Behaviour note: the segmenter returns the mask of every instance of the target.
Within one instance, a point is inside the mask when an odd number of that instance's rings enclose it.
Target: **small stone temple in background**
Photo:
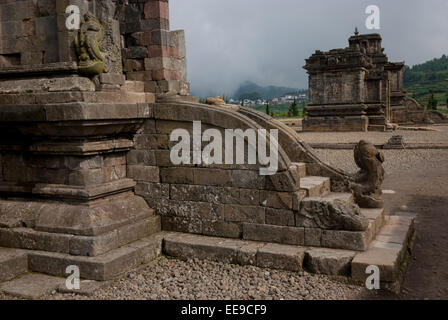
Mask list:
[[[423,107],[416,101],[407,97],[403,87],[404,62],[390,63],[382,45],[382,37],[378,34],[371,34],[359,35],[357,28],[353,37],[349,37],[349,47],[342,49],[334,49],[327,52],[317,51],[307,60],[304,67],[309,75],[309,105],[307,109],[307,116],[303,123],[303,131],[385,131],[387,122],[398,123],[405,123],[413,121],[423,121],[425,111]]]

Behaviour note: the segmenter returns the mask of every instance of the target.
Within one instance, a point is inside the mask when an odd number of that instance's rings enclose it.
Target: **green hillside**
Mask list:
[[[406,66],[404,76],[404,82],[405,90],[412,93],[413,97],[426,106],[431,95],[433,93],[436,100],[437,98],[439,106],[443,106],[447,105],[448,93],[448,57],[444,55],[440,58],[436,58],[427,62],[411,67]]]
[[[247,81],[240,85],[239,89],[233,94],[234,99],[240,99],[241,96],[256,93],[258,94],[260,98],[265,99],[271,99],[282,96],[286,94],[291,94],[306,93],[306,90],[300,90],[296,88],[292,88],[275,86],[261,86],[256,84],[249,81]]]

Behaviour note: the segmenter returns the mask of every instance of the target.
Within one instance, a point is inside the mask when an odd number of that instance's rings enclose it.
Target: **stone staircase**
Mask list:
[[[50,275],[56,277],[66,277],[66,267],[73,265],[80,267],[81,278],[103,282],[112,279],[127,271],[148,263],[163,254],[183,259],[197,258],[237,264],[296,271],[306,270],[315,273],[347,276],[360,283],[366,280],[366,268],[371,265],[378,265],[381,271],[381,280],[384,286],[396,288],[401,278],[409,251],[412,247],[414,231],[412,218],[392,216],[385,216],[384,209],[361,209],[361,215],[368,220],[368,228],[364,231],[351,231],[314,228],[304,220],[305,232],[303,245],[284,244],[280,241],[257,239],[230,239],[161,231],[160,217],[150,210],[136,220],[111,232],[92,237],[42,232],[29,227],[16,227],[24,223],[12,222],[9,227],[5,225],[0,227],[0,292],[30,298],[37,298],[45,292],[36,290],[36,283],[47,282],[53,285],[43,286],[46,291],[59,287],[65,290],[61,283],[61,278],[41,278]],[[348,205],[354,205],[353,194],[332,192],[330,177],[307,176],[307,165],[303,163],[294,163],[300,176],[300,187],[295,205],[299,213],[306,207],[324,206],[337,200]],[[30,277],[30,285],[25,284],[22,277]],[[36,294],[27,296],[31,292]]]
[[[361,208],[360,212],[369,222],[368,228],[364,231],[327,230],[323,230],[320,244],[309,240],[308,242],[305,235],[305,245],[309,245],[329,248],[353,250],[363,251],[367,249],[377,233],[384,223],[384,209],[367,209]],[[353,195],[350,193],[339,193],[331,191],[331,181],[329,177],[307,176],[307,167],[306,163],[293,163],[298,169],[300,177],[300,188],[303,196],[299,198],[297,206],[300,213],[305,211],[305,208],[315,208],[324,207],[331,203],[338,201],[347,207],[355,204]],[[313,228],[313,221],[302,221],[302,226],[306,228]],[[299,225],[296,220],[296,225]]]

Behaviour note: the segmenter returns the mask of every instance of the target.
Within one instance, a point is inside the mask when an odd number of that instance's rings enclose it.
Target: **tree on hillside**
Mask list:
[[[434,95],[432,92],[431,94],[428,101],[427,109],[432,110],[437,110],[438,103],[438,99],[434,97]]]
[[[298,117],[299,113],[299,109],[298,109],[296,100],[294,97],[294,101],[291,104],[288,111],[288,116],[291,117]]]
[[[266,107],[266,111],[265,111],[267,115],[270,115],[271,114],[270,107],[269,103],[267,103]]]

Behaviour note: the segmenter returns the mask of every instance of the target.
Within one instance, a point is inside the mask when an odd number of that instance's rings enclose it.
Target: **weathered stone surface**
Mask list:
[[[369,220],[362,216],[359,207],[353,203],[351,194],[341,194],[333,193],[323,197],[312,197],[306,198],[301,202],[299,212],[296,218],[296,225],[306,227],[318,227],[322,229],[333,230],[362,231],[366,230],[369,225]]]
[[[307,246],[320,247],[322,243],[322,229],[318,228],[304,228],[305,236],[305,243],[303,243]]]
[[[284,210],[280,209],[266,208],[265,215],[265,220],[266,224],[282,226],[295,226],[295,221],[294,212],[291,210]]]
[[[30,274],[22,277],[18,279],[5,283],[0,286],[0,290],[2,293],[10,295],[16,297],[35,300],[41,298],[46,295],[57,289],[62,283],[65,283],[65,279],[41,274]]]
[[[222,221],[202,221],[202,229],[203,227],[202,233],[205,235],[221,237],[230,238],[241,238],[242,234],[242,228],[241,224]]]
[[[160,254],[163,240],[162,234],[156,234],[124,246],[97,257],[91,257],[73,256],[65,254],[40,251],[32,251],[28,252],[29,266],[30,270],[36,272],[40,272],[52,275],[62,276],[66,276],[66,268],[71,265],[77,265],[80,269],[80,276],[84,279],[102,281],[109,280],[130,269],[149,262],[154,259]]]
[[[298,247],[294,246],[289,246],[274,244],[267,244],[267,245],[259,249],[257,255],[257,267],[268,268],[285,270],[292,271],[301,271],[304,258],[305,254],[305,248]]]
[[[313,273],[317,273],[329,275],[345,275],[347,276],[351,274],[351,263],[356,253],[357,252],[352,251],[338,250],[334,249],[318,248],[306,250],[305,267]]]
[[[386,131],[386,121],[403,123],[412,119],[422,119],[424,112],[423,108],[407,101],[403,85],[404,63],[391,63],[381,47],[382,39],[379,34],[369,34],[361,35],[355,30],[355,35],[349,38],[349,47],[341,49],[334,49],[327,52],[317,51],[307,60],[305,68],[309,74],[310,91],[306,117],[303,121],[303,131],[365,131],[369,130]],[[413,110],[418,110],[415,115],[411,115]],[[385,85],[388,82],[390,86]]]
[[[381,186],[383,183],[385,172],[381,164],[385,161],[383,153],[377,150],[374,145],[362,139],[355,148],[354,155],[355,161],[360,170],[355,176],[354,181],[350,186],[354,193],[355,199],[358,205],[365,208],[384,208],[384,202],[381,197],[382,193]]]
[[[306,176],[308,177],[301,178],[300,181],[300,188],[307,191],[307,196],[310,197],[316,197],[320,196],[325,195],[330,192],[330,179],[326,177]]]
[[[267,207],[281,209],[292,209],[293,207],[293,195],[292,193],[282,192],[277,192],[261,191],[260,194],[260,203],[265,206]]]
[[[111,282],[105,281],[82,280],[81,280],[79,289],[68,289],[66,285],[64,284],[60,285],[57,290],[59,293],[73,294],[85,296],[91,296],[97,291],[111,284],[109,283]]]
[[[322,237],[322,246],[330,248],[352,250],[363,251],[367,249],[370,242],[370,233],[366,231],[347,231],[327,230],[323,230]]]
[[[18,249],[14,249],[0,248],[0,282],[8,281],[18,276],[27,272],[28,270],[28,260],[26,252]]]
[[[233,222],[238,222],[259,223],[265,223],[265,208],[261,207],[250,206],[224,205],[224,217],[226,221]]]
[[[244,223],[243,226],[243,239],[247,240],[267,242],[271,242],[283,244],[296,245],[304,245],[304,228],[290,227],[269,225],[265,224],[258,224]]]
[[[366,272],[367,266],[373,265],[378,266],[380,270],[380,280],[386,282],[395,282],[398,278],[398,270],[400,262],[400,253],[403,247],[391,248],[381,248],[373,247],[365,252],[356,255],[352,263],[352,278],[357,281],[364,282],[369,275]]]
[[[164,250],[165,254],[183,259],[187,259],[196,258],[230,263],[234,262],[237,256],[237,253],[239,246],[238,242],[234,242],[221,238],[214,238],[180,234],[170,234],[164,237]]]

